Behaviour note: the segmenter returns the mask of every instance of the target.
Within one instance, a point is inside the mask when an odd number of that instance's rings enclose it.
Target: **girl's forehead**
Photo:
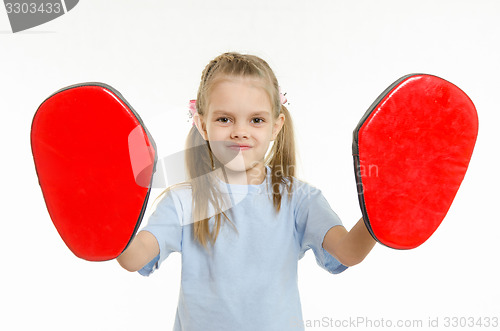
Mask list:
[[[218,109],[221,108],[229,107],[246,108],[262,108],[259,110],[266,110],[270,111],[272,107],[270,98],[264,84],[261,79],[241,77],[233,78],[221,79],[213,85],[207,99],[209,105],[208,109],[215,110],[230,110],[228,109]]]
[[[263,89],[265,90],[267,86],[266,81],[262,78],[258,77],[246,76],[236,76],[222,75],[219,77],[217,77],[212,81],[210,90],[212,91],[218,88],[227,88],[233,86],[241,85],[249,87]]]

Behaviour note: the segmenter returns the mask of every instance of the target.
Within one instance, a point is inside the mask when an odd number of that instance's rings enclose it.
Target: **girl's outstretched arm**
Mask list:
[[[342,226],[335,226],[330,229],[325,236],[323,243],[323,248],[333,256],[341,263],[346,266],[352,266],[361,262],[373,248],[376,242],[368,231],[362,218],[361,218],[349,232]]]
[[[139,270],[159,254],[159,246],[155,236],[147,231],[140,231],[127,248],[121,255],[117,257],[118,263],[125,269],[129,271],[134,272]]]

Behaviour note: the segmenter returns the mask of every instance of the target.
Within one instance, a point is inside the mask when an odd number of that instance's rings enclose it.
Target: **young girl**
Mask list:
[[[281,100],[277,79],[267,63],[256,56],[226,53],[212,60],[203,71],[196,102],[196,112],[193,117],[194,123],[187,140],[186,162],[188,182],[168,188],[145,228],[139,232],[129,246],[116,260],[127,270],[149,275],[173,252],[180,252],[182,257],[181,287],[174,330],[202,331],[243,330],[275,331],[300,330],[295,321],[302,321],[302,317],[297,280],[297,264],[308,249],[312,249],[319,265],[334,275],[362,261],[375,244],[362,219],[348,232],[318,189],[295,178],[295,151],[291,116]],[[271,140],[275,142],[266,156]]]

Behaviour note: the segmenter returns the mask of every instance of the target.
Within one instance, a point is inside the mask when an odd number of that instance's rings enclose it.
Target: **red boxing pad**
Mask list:
[[[387,246],[398,249],[410,249],[419,246],[431,236],[441,223],[449,209],[464,177],[473,151],[478,131],[478,117],[473,103],[465,93],[452,83],[435,76],[420,74],[404,76],[395,82],[378,97],[361,119],[353,134],[353,154],[359,201],[366,226],[377,241]]]
[[[39,107],[33,119],[31,131],[31,146],[38,178],[49,214],[62,239],[74,254],[83,259],[91,261],[103,261],[115,258],[123,252],[137,231],[145,211],[157,158],[155,143],[138,115],[117,91],[107,85],[98,83],[84,83],[63,88],[46,99]]]

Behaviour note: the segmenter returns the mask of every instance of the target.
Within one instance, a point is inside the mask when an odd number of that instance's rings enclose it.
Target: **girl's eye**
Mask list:
[[[219,122],[224,123],[228,123],[229,121],[230,120],[226,117],[221,117],[216,120]]]
[[[226,124],[230,122],[231,120],[227,117],[220,117],[216,119],[216,121],[221,123]],[[252,121],[255,124],[260,124],[264,122],[264,119],[262,118],[253,118]]]

